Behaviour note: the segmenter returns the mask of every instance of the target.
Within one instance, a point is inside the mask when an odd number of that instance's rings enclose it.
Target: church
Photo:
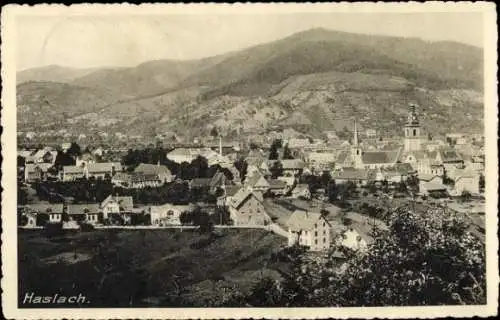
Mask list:
[[[337,168],[351,167],[357,169],[383,169],[390,168],[399,163],[409,163],[419,174],[429,174],[441,176],[448,170],[452,170],[463,165],[463,161],[460,156],[454,149],[447,147],[441,147],[430,150],[426,150],[424,146],[419,118],[416,109],[416,105],[410,105],[407,120],[404,126],[404,142],[403,146],[392,150],[379,150],[375,151],[364,150],[359,142],[357,124],[354,120],[354,133],[353,142],[349,150],[343,151],[338,155],[336,164]]]

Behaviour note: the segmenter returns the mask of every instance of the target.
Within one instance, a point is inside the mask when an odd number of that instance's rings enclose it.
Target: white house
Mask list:
[[[310,251],[320,251],[329,249],[331,244],[330,231],[330,224],[320,213],[296,210],[290,217],[287,222],[288,230],[288,245],[292,246],[296,244],[308,247]]]
[[[156,226],[175,225],[181,225],[180,216],[183,212],[191,211],[195,208],[191,205],[179,205],[165,204],[158,206],[152,206],[149,208],[149,212],[151,219],[151,224]]]
[[[101,208],[103,215],[103,219],[108,219],[109,213],[117,213],[128,212],[132,211],[133,207],[133,198],[129,196],[115,196],[109,195],[101,204]]]

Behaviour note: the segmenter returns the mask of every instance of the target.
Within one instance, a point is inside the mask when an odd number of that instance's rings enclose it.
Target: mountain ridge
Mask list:
[[[407,103],[416,102],[423,105],[422,110],[435,112],[436,118],[428,123],[440,130],[445,123],[460,129],[466,123],[475,127],[482,126],[482,73],[482,48],[451,42],[429,42],[420,39],[365,35],[319,29],[313,29],[297,33],[279,40],[208,58],[180,61],[168,59],[150,61],[128,68],[94,70],[79,77],[73,77],[76,73],[72,69],[66,77],[59,75],[68,87],[46,84],[46,88],[34,90],[35,84],[18,84],[18,94],[21,102],[31,104],[31,110],[42,109],[36,95],[41,89],[46,100],[54,101],[51,112],[64,112],[71,118],[87,113],[97,113],[101,119],[112,119],[109,131],[121,130],[125,122],[129,132],[156,134],[175,131],[177,135],[206,135],[213,126],[221,126],[227,135],[248,136],[265,133],[286,120],[289,126],[306,134],[318,135],[320,130],[340,130],[344,119],[370,114],[371,118],[364,121],[379,122],[381,131],[396,131],[404,118]],[[97,130],[93,124],[75,121],[72,126],[80,127],[82,131]],[[24,111],[23,125],[29,126],[31,116]],[[66,88],[72,98],[62,99],[56,95],[66,95],[60,88]],[[248,124],[241,120],[240,114],[247,114]],[[300,115],[309,120],[301,124]]]

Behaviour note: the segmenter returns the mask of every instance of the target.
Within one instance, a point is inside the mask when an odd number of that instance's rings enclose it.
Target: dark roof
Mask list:
[[[269,188],[272,189],[283,189],[287,187],[287,186],[286,182],[276,179],[271,179],[267,180],[269,184]]]
[[[396,162],[399,155],[399,150],[394,150],[390,151],[366,151],[362,153],[362,157],[363,163],[368,164],[392,163]]]
[[[68,207],[68,214],[78,214],[93,213],[97,213],[101,210],[99,204],[95,203],[91,203],[89,204],[69,204]]]
[[[38,213],[51,213],[49,212],[56,213],[62,213],[63,211],[63,204],[56,204],[42,203],[38,203],[36,204],[32,204],[26,205],[25,209],[30,209]]]
[[[169,169],[165,166],[164,165],[152,164],[140,163],[134,170],[134,172],[138,173],[147,174],[153,175],[151,174],[157,175],[162,174],[171,175],[171,173]]]
[[[226,186],[225,188],[225,192],[226,196],[232,197],[233,196],[243,187],[235,185],[233,186]]]
[[[457,162],[462,161],[462,159],[458,153],[458,152],[452,149],[441,149],[440,152],[441,157],[443,162]]]

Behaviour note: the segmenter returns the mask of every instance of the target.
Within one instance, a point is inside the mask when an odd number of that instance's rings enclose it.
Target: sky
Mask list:
[[[280,39],[300,31],[321,27],[327,29],[357,33],[421,38],[428,41],[450,40],[483,47],[483,15],[479,12],[436,12],[430,13],[320,13],[255,14],[210,14],[128,15],[71,15],[48,16],[21,15],[16,17],[16,27],[17,41],[16,47],[17,59],[16,69],[19,70],[50,65],[58,65],[79,68],[134,66],[146,61],[161,59],[196,59],[242,49],[255,45]]]

